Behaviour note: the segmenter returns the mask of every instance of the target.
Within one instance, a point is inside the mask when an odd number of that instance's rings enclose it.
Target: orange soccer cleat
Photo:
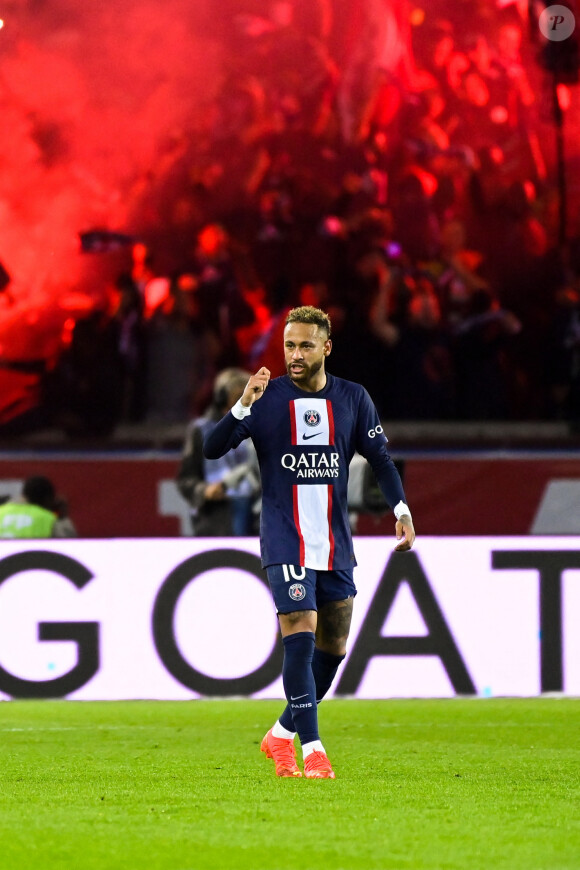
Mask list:
[[[335,775],[330,762],[325,753],[321,751],[312,751],[305,759],[304,764],[305,778],[327,778],[334,779]]]
[[[291,777],[295,778],[302,777],[302,773],[298,767],[296,761],[296,753],[293,740],[281,738],[277,738],[272,735],[272,729],[270,729],[263,739],[261,745],[261,751],[265,753],[267,757],[274,759],[276,776],[281,777]]]

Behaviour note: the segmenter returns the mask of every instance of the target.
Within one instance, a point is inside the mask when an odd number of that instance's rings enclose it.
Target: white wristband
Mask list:
[[[236,403],[231,409],[231,412],[236,419],[241,420],[250,415],[251,413],[251,406],[245,407],[241,402],[240,398]]]
[[[398,521],[402,515],[407,515],[411,518],[411,512],[407,505],[401,500],[393,509],[394,515]]]

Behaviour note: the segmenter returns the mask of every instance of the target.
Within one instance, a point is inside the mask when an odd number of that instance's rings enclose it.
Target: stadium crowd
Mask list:
[[[238,0],[228,0],[218,27],[232,63],[195,136],[175,144],[175,154],[152,177],[149,193],[116,279],[103,291],[103,303],[67,331],[57,362],[42,378],[43,418],[74,436],[110,434],[120,422],[184,423],[207,406],[216,374],[228,365],[253,370],[262,365],[280,375],[279,347],[285,311],[297,304],[314,304],[329,311],[337,341],[329,366],[333,373],[365,384],[384,418],[414,420],[580,419],[580,256],[573,229],[562,225],[547,133],[554,125],[545,108],[554,92],[563,106],[573,90],[576,69],[551,71],[531,37],[523,3],[432,2],[427,12],[378,0],[358,5],[328,1],[276,0],[256,14]]]

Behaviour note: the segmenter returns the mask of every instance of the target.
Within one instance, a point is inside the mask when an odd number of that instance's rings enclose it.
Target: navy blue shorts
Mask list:
[[[266,570],[277,613],[285,614],[297,611],[310,610],[317,611],[320,606],[328,602],[344,600],[357,594],[352,569],[326,571],[284,564],[270,565]]]

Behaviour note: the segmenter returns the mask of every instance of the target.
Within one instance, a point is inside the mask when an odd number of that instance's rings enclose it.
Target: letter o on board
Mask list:
[[[281,674],[283,658],[283,647],[278,634],[273,649],[264,663],[254,671],[242,677],[226,678],[216,678],[195,669],[182,655],[175,637],[174,618],[179,599],[186,587],[205,572],[219,568],[230,568],[247,572],[268,586],[258,557],[248,552],[231,549],[219,549],[198,554],[184,561],[169,574],[159,591],[154,604],[152,624],[155,645],[160,658],[167,670],[184,686],[202,695],[213,696],[250,695],[270,685]]]

